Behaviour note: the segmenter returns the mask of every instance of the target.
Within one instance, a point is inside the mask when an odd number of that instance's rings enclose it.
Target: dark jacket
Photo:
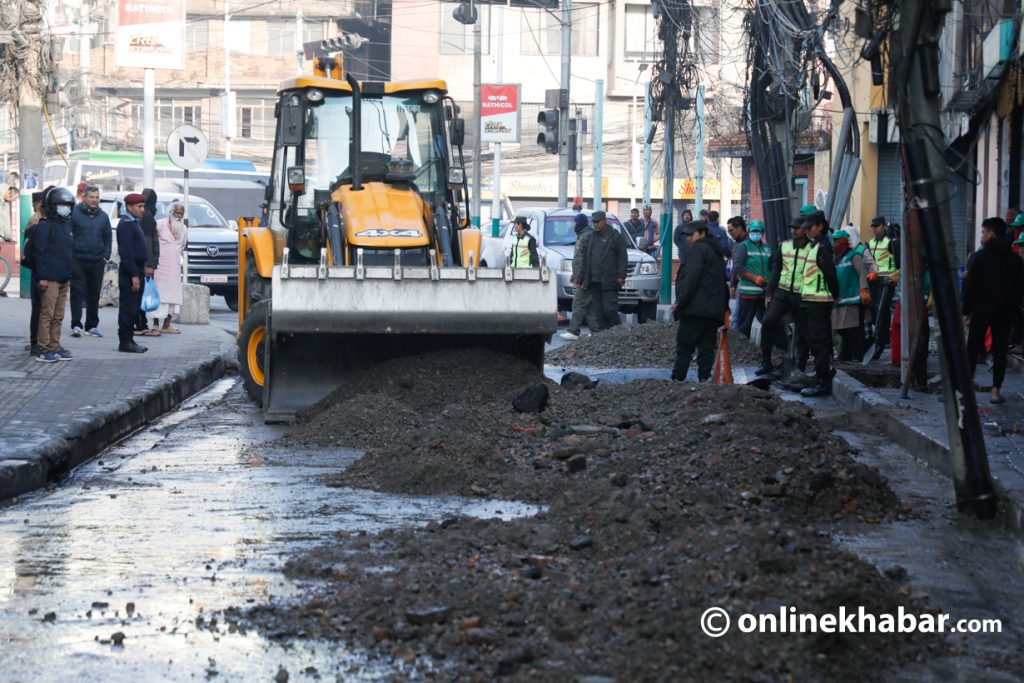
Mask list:
[[[722,248],[724,254],[724,258],[728,259],[732,257],[733,239],[718,223],[707,222],[709,236],[716,238]]]
[[[72,233],[74,237],[73,254],[74,258],[81,261],[94,262],[107,260],[111,257],[112,243],[112,231],[109,218],[106,213],[98,208],[90,209],[83,203],[79,203],[74,208],[70,219]]]
[[[72,269],[72,251],[73,239],[70,221],[50,218],[45,218],[36,225],[32,238],[32,260],[35,267],[34,274],[37,279],[59,282],[70,281]]]
[[[1019,256],[1013,253],[1010,240],[1006,237],[993,237],[975,253],[965,279],[963,293],[963,313],[984,320],[1002,319],[1008,321],[1019,307],[1024,296],[1024,264]]]
[[[573,270],[585,287],[593,285],[606,289],[614,289],[618,287],[617,279],[626,279],[628,263],[626,240],[620,232],[609,224],[599,234],[597,230],[591,229],[583,232],[578,237]],[[578,269],[576,259],[580,259]]]
[[[687,268],[678,272],[676,282],[676,317],[692,316],[724,321],[725,313],[728,308],[729,295],[725,272],[724,252],[718,239],[709,234],[689,247],[687,258]]]
[[[157,195],[154,190],[147,188],[141,192],[146,198],[144,214],[138,219],[143,232],[148,251],[147,266],[154,268],[158,267],[160,254],[159,241],[155,216],[156,210]]]
[[[139,220],[127,214],[120,221],[117,227],[118,252],[120,259],[120,271],[130,277],[143,277],[149,254],[144,235]]]

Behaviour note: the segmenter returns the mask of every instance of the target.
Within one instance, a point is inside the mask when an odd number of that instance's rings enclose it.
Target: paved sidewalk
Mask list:
[[[235,339],[216,326],[181,325],[182,334],[139,339],[150,351],[144,354],[117,353],[116,308],[100,309],[100,326],[105,338],[72,338],[66,316],[61,343],[75,355],[74,361],[48,364],[35,361],[24,348],[28,340],[29,301],[24,299],[0,298],[0,501],[39,488],[165,412],[220,377],[235,364]]]
[[[834,381],[834,396],[845,408],[867,412],[902,447],[921,458],[940,471],[952,477],[953,470],[949,452],[944,406],[939,395],[912,392],[909,398],[900,398],[900,389],[874,389],[868,387],[841,370]],[[975,393],[985,436],[989,463],[1003,516],[1008,527],[1018,532],[1024,532],[1024,373],[1014,367],[1020,364],[1011,362],[1002,389],[1006,403],[994,406],[988,402],[992,378],[991,371],[983,365],[978,366],[974,382],[983,390]]]

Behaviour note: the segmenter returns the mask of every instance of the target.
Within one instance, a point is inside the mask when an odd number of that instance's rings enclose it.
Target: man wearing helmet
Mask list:
[[[72,354],[60,346],[60,333],[69,291],[72,268],[72,236],[70,218],[75,201],[70,191],[64,188],[56,188],[48,193],[44,200],[45,218],[38,223],[34,231],[32,253],[36,285],[39,292],[39,319],[36,338],[40,353],[36,357],[36,361],[52,363],[62,360],[72,360]]]

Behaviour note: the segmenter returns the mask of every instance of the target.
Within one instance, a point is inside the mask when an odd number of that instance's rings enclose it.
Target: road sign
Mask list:
[[[189,170],[197,168],[206,160],[209,149],[208,139],[200,129],[190,125],[183,125],[174,129],[169,136],[167,150],[168,155],[173,164],[182,169]]]

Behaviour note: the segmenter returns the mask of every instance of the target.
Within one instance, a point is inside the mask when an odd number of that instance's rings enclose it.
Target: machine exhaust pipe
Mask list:
[[[350,162],[352,170],[352,182],[351,187],[352,191],[362,191],[360,168],[358,164],[361,145],[361,93],[358,81],[351,73],[346,73],[346,80],[352,89],[353,103],[352,129],[350,147]]]

